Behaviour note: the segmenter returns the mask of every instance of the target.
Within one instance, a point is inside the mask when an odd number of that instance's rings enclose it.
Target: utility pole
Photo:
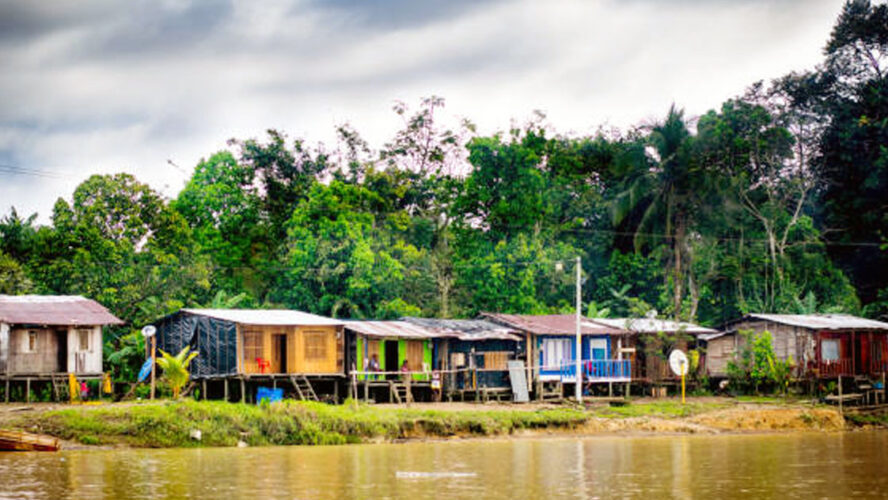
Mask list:
[[[155,399],[155,390],[156,384],[155,380],[156,360],[156,336],[152,335],[150,339],[151,349],[151,376],[150,397],[151,401]]]
[[[578,403],[582,403],[582,381],[581,360],[582,354],[581,349],[582,345],[581,334],[582,301],[581,296],[581,257],[576,257],[576,331],[575,354],[575,397]]]

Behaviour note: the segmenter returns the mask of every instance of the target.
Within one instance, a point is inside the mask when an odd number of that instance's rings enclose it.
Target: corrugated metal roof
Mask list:
[[[668,333],[681,331],[693,335],[718,333],[716,330],[685,322],[677,322],[669,320],[642,318],[594,318],[594,322],[616,327],[626,328],[635,333],[655,333],[659,332]]]
[[[476,319],[440,319],[409,317],[405,317],[401,320],[418,325],[446,336],[454,336],[460,340],[471,341],[494,340],[501,340],[522,341],[521,337],[515,334],[515,330],[489,321]]]
[[[107,325],[119,325],[125,323],[113,315],[103,306],[97,302],[80,296],[59,296],[25,295],[18,296],[0,295],[0,322],[11,324],[27,324],[61,326],[70,325],[86,325],[90,326]]]
[[[697,338],[704,341],[710,341],[724,336],[729,335],[736,333],[736,332],[732,330],[730,331],[724,331],[715,333],[707,334],[700,334]]]
[[[295,310],[275,309],[181,309],[185,312],[224,320],[242,324],[269,326],[340,326],[344,324],[343,320],[338,320]]]
[[[455,333],[446,333],[442,331],[428,329],[416,324],[406,321],[365,321],[351,320],[345,322],[345,328],[360,334],[373,337],[390,338],[423,339],[450,337],[455,337]]]
[[[888,323],[844,314],[816,314],[802,315],[780,314],[769,314],[753,313],[746,317],[815,330],[888,330]]]
[[[481,313],[482,317],[487,318],[497,323],[503,324],[522,331],[537,335],[576,335],[576,316],[572,314],[548,315],[507,314],[501,313]],[[585,335],[612,335],[629,334],[629,331],[622,327],[600,324],[582,317],[581,322],[581,333]]]

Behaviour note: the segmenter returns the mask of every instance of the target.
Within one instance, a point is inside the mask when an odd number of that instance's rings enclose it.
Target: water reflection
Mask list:
[[[721,500],[752,497],[819,498],[884,497],[888,489],[885,468],[888,451],[888,433],[853,433],[820,435],[696,436],[522,439],[306,448],[301,447],[233,449],[72,451],[55,454],[0,454],[0,497],[45,499],[238,498],[406,498],[413,499],[454,497],[497,498],[704,498],[716,496]],[[453,472],[451,477],[429,474],[396,474],[400,472]]]

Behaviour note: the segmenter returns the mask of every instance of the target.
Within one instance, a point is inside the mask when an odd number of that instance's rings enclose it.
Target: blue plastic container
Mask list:
[[[283,397],[283,389],[279,388],[258,387],[256,397],[256,401],[258,405],[264,400],[268,400],[269,403],[273,403],[282,401]]]

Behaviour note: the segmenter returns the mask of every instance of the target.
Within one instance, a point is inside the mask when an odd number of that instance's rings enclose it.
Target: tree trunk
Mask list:
[[[674,264],[673,275],[673,303],[674,311],[673,316],[676,321],[680,320],[682,297],[682,286],[683,282],[682,275],[682,247],[684,240],[684,234],[685,230],[683,221],[676,223],[676,230],[673,245]]]

